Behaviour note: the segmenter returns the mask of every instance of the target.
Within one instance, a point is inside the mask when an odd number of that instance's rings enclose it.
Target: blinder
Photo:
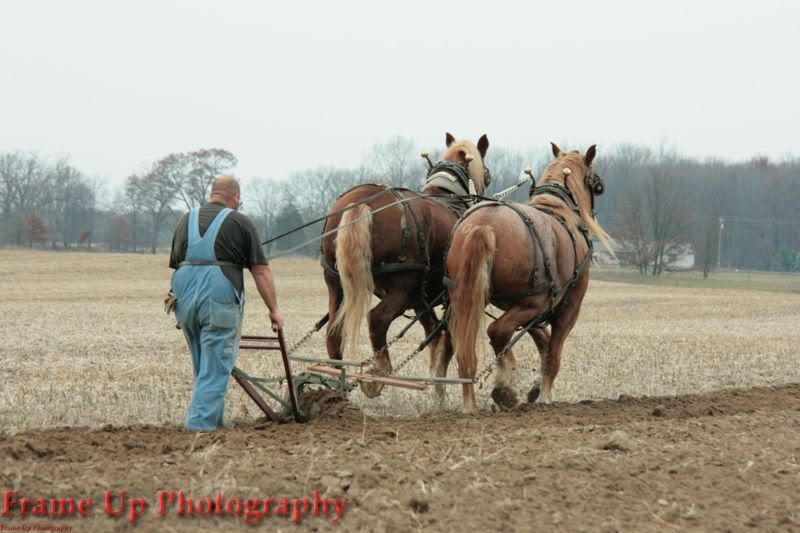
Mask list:
[[[599,196],[603,194],[605,189],[603,180],[599,175],[590,170],[585,176],[585,183],[589,188],[595,196]]]
[[[484,173],[484,189],[488,188],[491,183],[492,179],[492,177],[489,169],[484,163],[483,167]]]
[[[468,191],[469,175],[466,167],[462,164],[456,161],[442,160],[430,166],[426,178],[426,183],[429,182],[438,175],[444,174],[452,181],[457,181],[464,191]]]
[[[462,163],[455,161],[444,160],[439,161],[434,164],[429,164],[429,169],[426,178],[426,183],[430,181],[437,174],[444,173],[456,179],[466,192],[469,190],[469,183],[470,175],[467,166]],[[483,167],[484,175],[484,189],[488,187],[491,183],[492,179],[491,173],[488,167],[484,163]]]
[[[591,201],[591,210],[594,217],[594,202],[595,196],[599,196],[603,194],[605,190],[604,182],[601,177],[590,168],[584,176],[585,185],[589,188]],[[543,192],[548,189],[559,189],[564,191],[575,206],[574,198],[565,179],[564,184],[550,182],[538,189],[535,180],[532,180],[529,191],[529,198],[533,197],[535,194]]]

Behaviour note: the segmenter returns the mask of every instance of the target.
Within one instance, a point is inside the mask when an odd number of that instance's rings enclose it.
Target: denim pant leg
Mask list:
[[[183,324],[182,329],[191,353],[193,373],[195,381],[199,373],[201,356],[200,331],[196,326],[196,324]]]
[[[200,334],[201,355],[193,392],[192,402],[186,428],[196,430],[212,430],[222,425],[224,412],[225,397],[229,380],[238,352],[241,321],[241,309],[239,305],[218,304],[214,302],[209,302],[209,322],[201,327]]]

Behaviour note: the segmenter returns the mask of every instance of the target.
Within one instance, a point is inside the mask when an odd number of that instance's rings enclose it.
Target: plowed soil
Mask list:
[[[800,385],[662,398],[632,398],[565,404],[526,406],[512,412],[482,412],[475,416],[447,413],[400,419],[372,418],[350,403],[323,402],[321,416],[308,424],[248,425],[198,435],[175,427],[131,426],[94,429],[68,428],[26,432],[0,437],[1,486],[20,490],[20,496],[80,496],[102,501],[105,489],[147,499],[148,508],[134,527],[124,517],[110,518],[99,508],[92,516],[62,520],[0,516],[5,526],[28,524],[73,526],[73,531],[133,528],[143,531],[166,530],[192,531],[223,527],[248,529],[241,516],[179,517],[173,512],[157,516],[157,490],[184,490],[187,496],[266,497],[301,497],[317,490],[323,496],[348,497],[345,513],[337,527],[343,530],[386,531],[548,530],[589,531],[738,530],[800,530]],[[262,518],[257,527],[285,530],[297,529],[288,516],[272,516]],[[299,529],[329,529],[332,517],[303,516]]]

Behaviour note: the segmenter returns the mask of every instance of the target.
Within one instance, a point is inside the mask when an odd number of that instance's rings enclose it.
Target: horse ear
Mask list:
[[[455,137],[451,134],[448,132],[446,132],[446,147],[448,147],[455,142]]]
[[[557,157],[560,155],[561,151],[560,149],[555,143],[551,142],[552,152],[555,157]]]
[[[482,158],[485,158],[487,151],[489,147],[489,142],[485,133],[480,138],[477,145],[478,150]]]
[[[587,151],[585,155],[584,159],[586,166],[591,166],[592,163],[596,155],[596,145],[592,145]]]

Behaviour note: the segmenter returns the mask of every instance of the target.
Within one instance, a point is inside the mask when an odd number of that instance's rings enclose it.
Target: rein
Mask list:
[[[262,245],[266,245],[319,222],[327,219],[330,217],[343,213],[364,203],[367,203],[385,194],[389,191],[390,187],[384,188],[384,190],[374,194],[356,203],[350,204],[343,208],[318,218],[292,229],[277,236],[266,240],[261,243]],[[358,185],[341,194],[338,198],[339,198],[351,190],[362,185]]]
[[[417,194],[419,195],[400,199],[379,208],[370,211],[370,213],[354,219],[344,225],[340,225],[333,229],[323,233],[296,246],[291,248],[269,256],[266,258],[269,260],[288,255],[310,244],[320,240],[339,231],[342,228],[369,217],[379,212],[399,204],[404,204],[412,200],[419,199],[426,199],[435,198],[437,195],[425,194]],[[353,208],[364,204],[364,200],[354,204],[350,204],[347,208]],[[394,190],[390,186],[379,194],[383,194],[390,190]],[[334,213],[322,218],[326,218],[336,213]]]

